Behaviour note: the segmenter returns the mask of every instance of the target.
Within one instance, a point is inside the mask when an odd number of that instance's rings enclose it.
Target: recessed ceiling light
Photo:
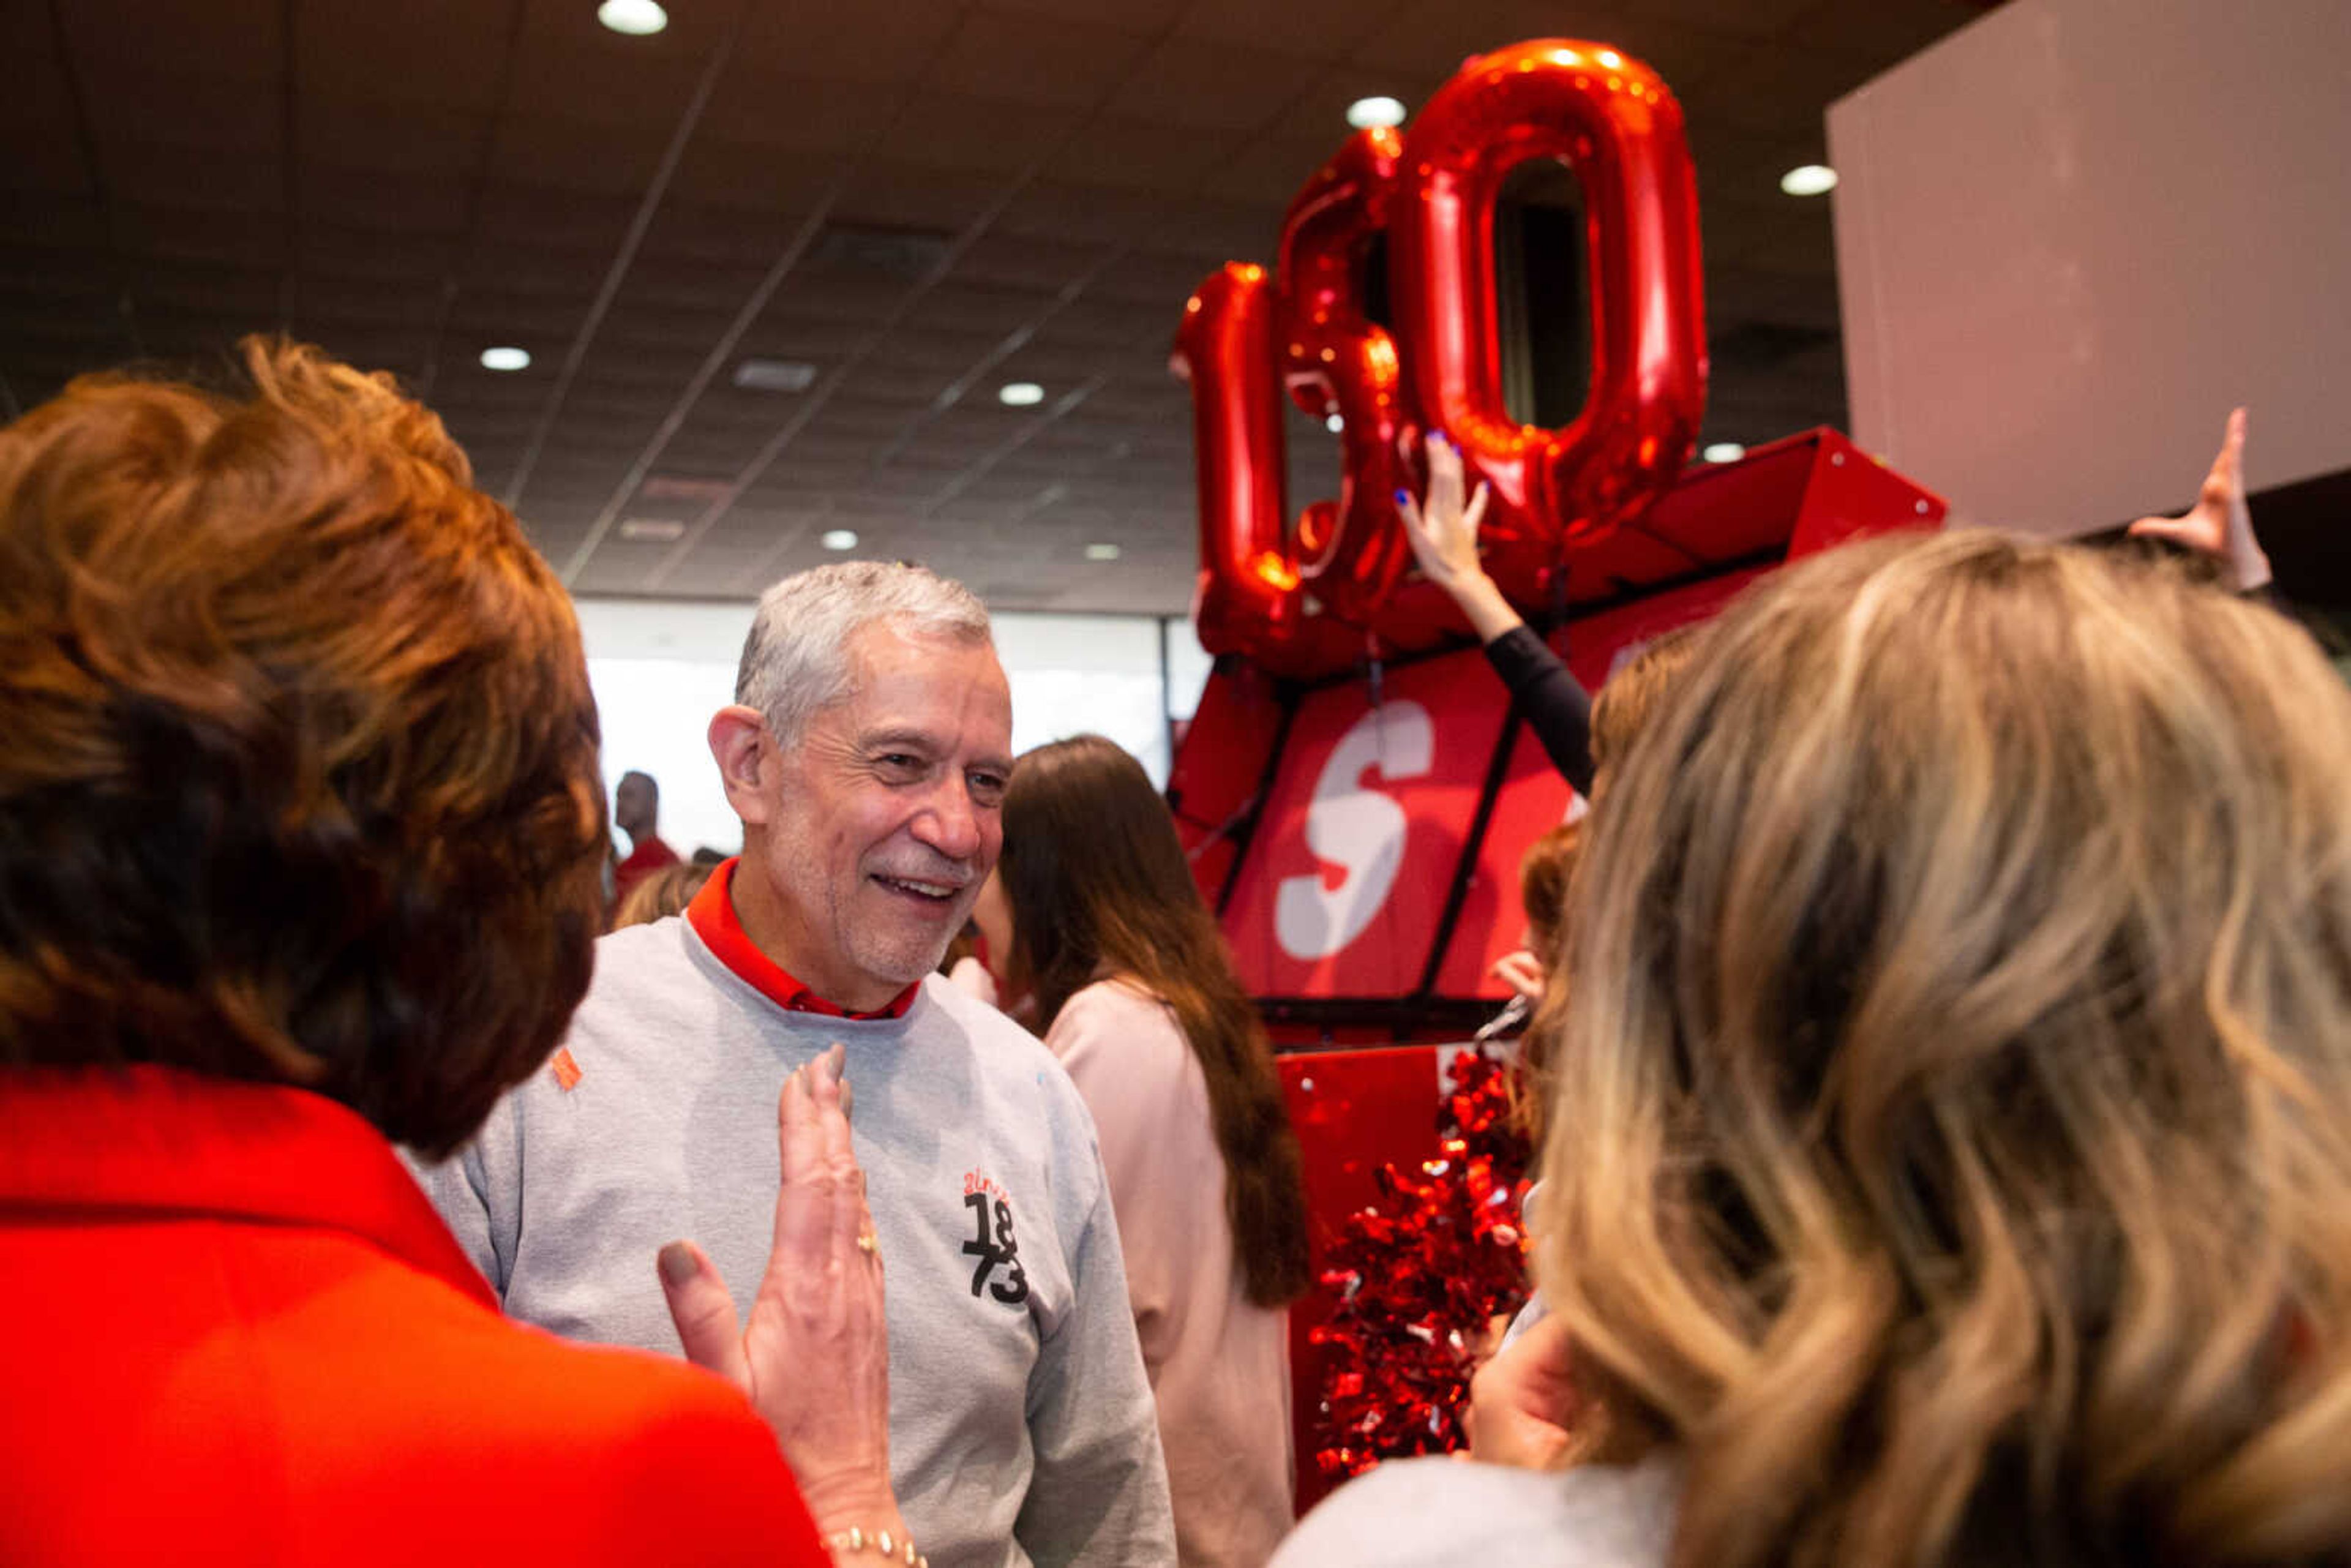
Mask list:
[[[1401,124],[1406,117],[1406,108],[1400,99],[1387,96],[1374,96],[1358,99],[1350,104],[1345,112],[1345,118],[1350,126],[1358,130],[1394,127]]]
[[[817,368],[809,362],[749,357],[737,364],[732,378],[734,385],[741,389],[797,393],[807,391],[816,379]]]
[[[1791,196],[1805,197],[1825,193],[1837,184],[1838,177],[1834,170],[1824,165],[1808,164],[1791,170],[1781,178],[1781,189]]]
[[[1703,449],[1701,455],[1704,461],[1714,464],[1725,464],[1738,461],[1745,455],[1746,450],[1742,444],[1721,442],[1708,444]]]
[[[824,549],[834,551],[846,551],[855,549],[859,542],[859,536],[855,531],[844,528],[837,528],[827,531],[820,536],[820,542]]]
[[[602,0],[597,10],[598,20],[610,30],[631,37],[649,36],[662,32],[668,25],[668,16],[657,0]]]
[[[1116,543],[1099,542],[1088,544],[1084,551],[1085,558],[1092,561],[1113,561],[1121,558],[1122,548]]]
[[[525,349],[513,346],[495,346],[485,349],[480,354],[480,362],[484,368],[496,371],[518,371],[528,368],[531,362],[531,356]]]
[[[1039,383],[1019,382],[1005,384],[999,388],[999,400],[1004,405],[1019,407],[1030,406],[1041,402],[1044,397],[1044,390]]]
[[[633,542],[672,542],[683,537],[687,525],[681,519],[642,517],[631,517],[622,519],[619,526],[619,533],[622,539]]]

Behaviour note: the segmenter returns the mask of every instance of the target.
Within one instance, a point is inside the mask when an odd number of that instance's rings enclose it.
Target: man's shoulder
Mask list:
[[[574,1044],[585,1040],[641,1039],[647,1028],[657,1024],[665,1037],[682,1019],[740,1007],[730,996],[730,977],[701,945],[685,918],[674,916],[611,932],[596,941],[594,969],[588,992],[574,1015],[566,1039]]]
[[[1463,1560],[1500,1552],[1548,1568],[1656,1568],[1667,1560],[1678,1472],[1669,1458],[1656,1458],[1631,1468],[1589,1465],[1566,1472],[1541,1472],[1432,1456],[1385,1462],[1341,1488],[1307,1515],[1278,1551],[1270,1568],[1413,1564],[1459,1554]]]
[[[593,977],[581,1009],[612,998],[651,989],[708,988],[711,979],[696,962],[694,949],[696,940],[685,917],[679,915],[628,926],[606,934],[596,940]]]
[[[970,996],[939,973],[931,973],[919,981],[922,1005],[941,1014],[939,1026],[967,1035],[977,1050],[1025,1061],[1029,1052],[1044,1052],[1040,1040],[998,1009]]]
[[[1033,1084],[1042,1091],[1050,1106],[1060,1115],[1072,1112],[1092,1125],[1077,1091],[1061,1062],[1039,1038],[996,1009],[978,1001],[941,976],[934,973],[923,980],[923,1006],[935,1011],[938,1020],[935,1027],[958,1033],[967,1040],[980,1074],[988,1081],[1004,1085]]]

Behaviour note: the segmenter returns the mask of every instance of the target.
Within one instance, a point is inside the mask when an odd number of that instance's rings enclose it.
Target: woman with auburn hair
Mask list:
[[[1138,763],[1113,742],[1091,734],[1043,746],[1019,758],[1006,795],[1000,877],[1011,910],[1013,988],[1034,991],[1045,1041],[1071,1074],[1098,1126],[1140,1342],[1154,1387],[1175,1512],[1179,1560],[1186,1564],[1261,1564],[1293,1520],[1285,1307],[1306,1289],[1309,1269],[1301,1150],[1287,1114],[1268,1040],[1192,877],[1169,811]]]
[[[1282,1564],[1464,1561],[1505,1542],[1521,1563],[1746,1565],[2339,1563],[2351,1550],[2351,695],[2298,628],[2160,567],[1970,530],[1847,547],[1751,589],[1713,626],[1592,821],[1572,940],[1564,1030],[1546,1151],[1538,1278],[1555,1315],[1480,1377],[1471,1429],[1482,1464],[1390,1466],[1338,1495],[1284,1549]],[[1443,1551],[1408,1521],[1434,1511],[1447,1520]]]
[[[392,1149],[441,1155],[467,1140],[503,1091],[542,1068],[588,983],[605,844],[596,716],[569,601],[507,509],[473,487],[465,459],[428,411],[312,350],[249,342],[246,398],[120,376],[88,377],[0,432],[0,1272],[12,1285],[0,1307],[2,1562],[352,1564],[471,1560],[820,1563],[826,1557],[778,1441],[825,1523],[896,1524],[888,1483],[879,1269],[839,1246],[862,1218],[835,1062],[795,1079],[779,1107],[778,1289],[762,1290],[747,1330],[690,1242],[664,1250],[660,1269],[689,1354],[731,1376],[758,1403],[691,1366],[575,1346],[509,1324]]]

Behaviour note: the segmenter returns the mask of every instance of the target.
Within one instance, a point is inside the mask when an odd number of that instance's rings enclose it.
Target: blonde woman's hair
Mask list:
[[[1686,1468],[1672,1560],[1678,1566],[2338,1562],[2351,1527],[2351,698],[2308,638],[2282,618],[2149,566],[1974,531],[1856,546],[1780,573],[1726,612],[1627,758],[1587,840],[1552,1111],[1538,1276],[1600,1397],[1678,1447]]]

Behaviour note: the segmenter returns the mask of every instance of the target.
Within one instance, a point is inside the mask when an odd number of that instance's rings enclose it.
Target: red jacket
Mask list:
[[[60,1563],[441,1564],[477,1562],[823,1565],[828,1558],[768,1431],[735,1391],[697,1369],[635,1353],[575,1346],[500,1318],[493,1297],[381,1137],[354,1113],[310,1094],[146,1067],[111,1073],[0,1070],[0,1561],[16,1568]]]

